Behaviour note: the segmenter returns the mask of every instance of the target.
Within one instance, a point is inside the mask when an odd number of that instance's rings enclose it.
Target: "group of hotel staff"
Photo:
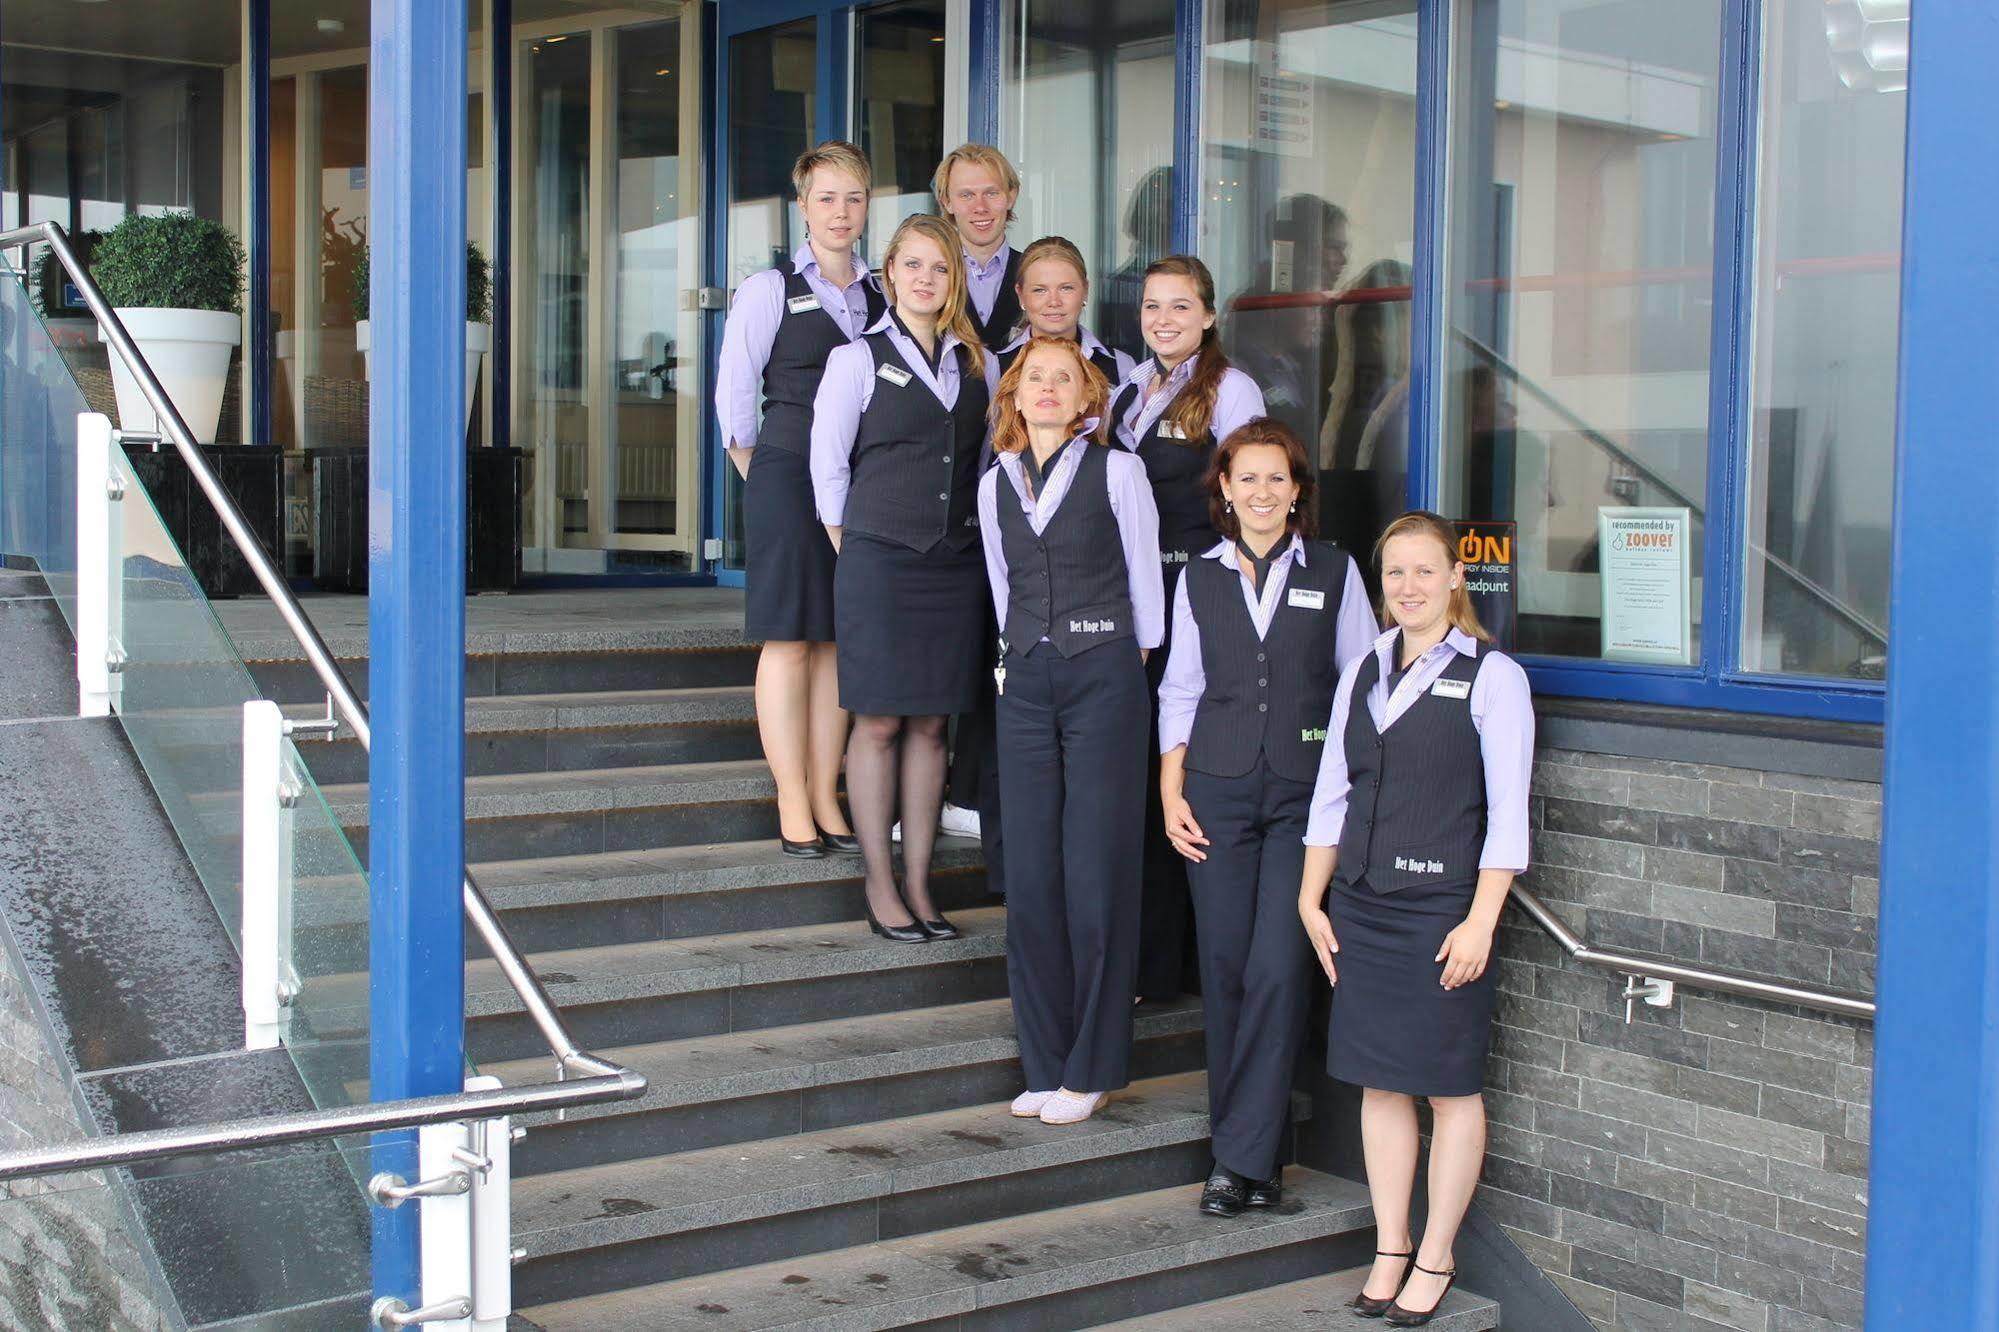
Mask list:
[[[788,263],[743,281],[727,321],[715,399],[730,459],[745,477],[746,634],[763,642],[754,696],[787,856],[860,855],[868,924],[883,939],[913,943],[955,936],[928,874],[947,777],[976,786],[989,882],[1007,897],[1007,969],[1025,1084],[1010,1111],[1056,1125],[1083,1122],[1127,1082],[1135,1002],[1178,993],[1190,897],[1205,1023],[1214,1165],[1198,1207],[1222,1218],[1277,1204],[1291,1081],[1319,974],[1333,987],[1327,1069],[1363,1089],[1361,1127],[1380,1250],[1353,1309],[1403,1327],[1429,1322],[1454,1280],[1453,1242],[1479,1175],[1486,1133],[1481,1090],[1494,993],[1493,936],[1511,878],[1526,867],[1533,719],[1524,672],[1491,645],[1472,608],[1452,524],[1430,512],[1403,513],[1378,541],[1379,611],[1351,553],[1318,539],[1312,458],[1220,348],[1214,281],[1198,257],[1169,255],[1146,268],[1136,314],[1146,359],[1106,346],[1080,321],[1090,293],[1084,256],[1059,236],[1015,250],[1007,240],[1020,177],[997,149],[971,143],[949,153],[934,175],[937,212],[904,219],[872,274],[857,251],[872,186],[866,157],[833,140],[800,156],[793,177],[807,238]],[[1419,1246],[1409,1224],[1419,1145],[1417,1098],[1432,1106],[1428,1218]]]

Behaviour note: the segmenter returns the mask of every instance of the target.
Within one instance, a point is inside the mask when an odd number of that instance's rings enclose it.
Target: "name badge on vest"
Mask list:
[[[889,364],[881,364],[878,369],[878,377],[898,387],[906,387],[912,380],[911,372]]]
[[[1436,696],[1457,699],[1467,699],[1473,683],[1465,680],[1441,678],[1434,683],[1430,692]]]
[[[796,315],[823,309],[820,299],[815,293],[791,298],[786,302],[789,313]]]
[[[1185,441],[1188,437],[1184,429],[1170,421],[1163,420],[1158,424],[1157,435],[1163,438]]]
[[[1325,605],[1325,592],[1315,589],[1293,588],[1288,590],[1287,605],[1312,610],[1323,610]]]

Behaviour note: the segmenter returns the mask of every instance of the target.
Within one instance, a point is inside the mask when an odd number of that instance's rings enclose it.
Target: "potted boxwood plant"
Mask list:
[[[467,242],[466,258],[467,325],[465,339],[464,410],[468,429],[483,356],[490,348],[491,281],[489,263],[476,242]],[[372,377],[371,341],[369,318],[369,249],[364,241],[354,262],[352,303],[356,318],[356,345],[364,359],[364,376]]]
[[[199,443],[214,443],[232,351],[241,342],[240,302],[245,252],[237,238],[220,223],[185,212],[129,215],[95,244],[91,259],[91,273]],[[114,353],[109,359],[122,427],[132,431],[157,431],[157,419],[122,359]]]

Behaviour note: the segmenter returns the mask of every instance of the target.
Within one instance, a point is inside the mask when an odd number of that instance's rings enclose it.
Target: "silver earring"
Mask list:
[[[1232,513],[1232,501],[1228,500],[1225,500],[1225,513]]]
[[[1295,501],[1290,504],[1289,511],[1290,513],[1295,514],[1297,510]]]

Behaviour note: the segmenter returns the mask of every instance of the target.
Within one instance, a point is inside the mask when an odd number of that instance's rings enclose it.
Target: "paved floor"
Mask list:
[[[742,642],[742,592],[738,588],[583,588],[472,596],[466,602],[467,653],[478,655],[552,648],[615,650],[666,647],[708,647]],[[285,660],[303,655],[270,602],[260,597],[213,603],[218,618],[246,660]],[[305,613],[340,658],[359,658],[368,653],[368,599],[362,595],[325,594],[302,597]]]

